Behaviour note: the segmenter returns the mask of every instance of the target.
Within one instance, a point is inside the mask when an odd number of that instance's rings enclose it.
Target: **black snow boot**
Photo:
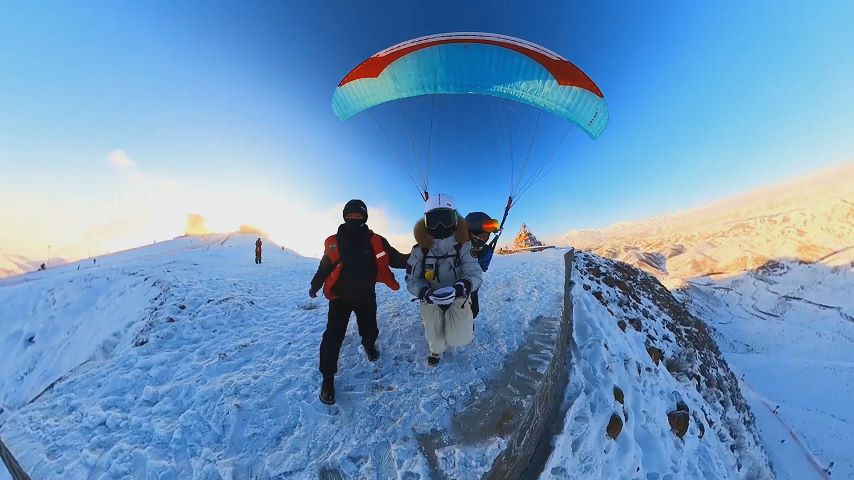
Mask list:
[[[380,353],[377,349],[375,343],[370,345],[362,345],[366,353],[367,357],[369,361],[374,362],[379,359]]]
[[[427,358],[428,365],[433,366],[437,366],[441,358],[441,355],[431,353]]]
[[[334,376],[330,375],[324,375],[321,389],[319,397],[321,402],[328,405],[332,405],[335,404],[334,380]]]

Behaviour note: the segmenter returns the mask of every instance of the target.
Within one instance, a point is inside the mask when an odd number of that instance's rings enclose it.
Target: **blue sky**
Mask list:
[[[404,234],[421,212],[420,200],[375,125],[364,115],[341,123],[331,111],[330,98],[339,79],[368,55],[408,38],[447,31],[487,31],[525,38],[560,53],[588,73],[604,92],[610,111],[610,126],[596,143],[573,133],[567,161],[533,188],[513,211],[508,227],[514,231],[524,220],[541,236],[685,209],[854,159],[854,5],[850,2],[716,2],[709,4],[682,2],[500,2],[403,2],[4,2],[0,8],[0,217],[5,235],[0,235],[0,251],[26,250],[22,242],[65,244],[72,256],[98,232],[123,238],[103,249],[125,247],[128,242],[181,234],[180,222],[121,222],[122,216],[142,216],[148,202],[164,201],[153,217],[198,213],[215,219],[220,209],[233,208],[227,220],[235,223],[244,211],[248,220],[283,237],[299,236],[304,218],[325,215],[322,225],[337,222],[336,206],[355,196],[384,214],[381,226]],[[507,152],[492,124],[492,99],[439,99],[431,185],[457,197],[461,211],[484,209],[498,217],[506,197],[508,182]],[[533,112],[512,106],[517,157],[524,154]],[[550,118],[537,147],[546,151],[564,126]],[[395,110],[378,108],[379,118],[403,135]],[[118,150],[132,161],[123,173],[106,159]],[[45,226],[54,215],[79,226],[57,230]],[[427,111],[423,102],[410,104],[414,117]],[[257,208],[273,219],[251,214]]]

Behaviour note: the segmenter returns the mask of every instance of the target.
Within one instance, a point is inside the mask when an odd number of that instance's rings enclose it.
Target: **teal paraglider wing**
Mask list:
[[[575,124],[595,139],[604,131],[608,122],[608,111],[602,92],[582,70],[557,54],[535,44],[511,37],[484,33],[448,33],[419,38],[401,43],[380,52],[367,59],[351,71],[343,78],[334,92],[332,106],[337,116],[344,120],[366,109],[393,100],[431,94],[479,94],[501,97],[528,104],[555,114]]]

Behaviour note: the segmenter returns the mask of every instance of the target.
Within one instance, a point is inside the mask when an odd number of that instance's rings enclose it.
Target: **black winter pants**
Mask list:
[[[332,375],[336,373],[340,348],[343,342],[351,313],[355,312],[360,337],[363,345],[373,345],[377,340],[379,333],[377,322],[377,311],[376,296],[368,294],[363,296],[347,298],[340,297],[329,302],[328,320],[320,347],[320,372],[325,375]]]

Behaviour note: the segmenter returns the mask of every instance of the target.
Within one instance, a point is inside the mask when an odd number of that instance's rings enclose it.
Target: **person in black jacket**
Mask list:
[[[365,353],[370,361],[376,361],[379,357],[376,341],[379,334],[377,323],[377,310],[375,284],[381,281],[395,291],[400,288],[389,268],[406,268],[408,257],[390,246],[386,239],[372,232],[366,225],[368,214],[366,205],[360,200],[355,199],[348,201],[343,210],[344,223],[339,226],[337,233],[326,239],[324,253],[317,271],[312,280],[309,295],[314,299],[321,289],[329,302],[327,326],[320,346],[320,370],[323,376],[320,397],[321,402],[331,405],[335,403],[334,390],[334,376],[337,372],[338,359],[351,313],[355,312],[359,333]]]
[[[464,217],[468,225],[470,239],[472,246],[472,254],[476,256],[483,272],[486,273],[493,257],[494,251],[494,246],[489,244],[490,235],[499,231],[499,222],[483,212],[473,212]],[[478,290],[473,290],[470,295],[471,307],[474,319],[476,319],[480,311]]]

